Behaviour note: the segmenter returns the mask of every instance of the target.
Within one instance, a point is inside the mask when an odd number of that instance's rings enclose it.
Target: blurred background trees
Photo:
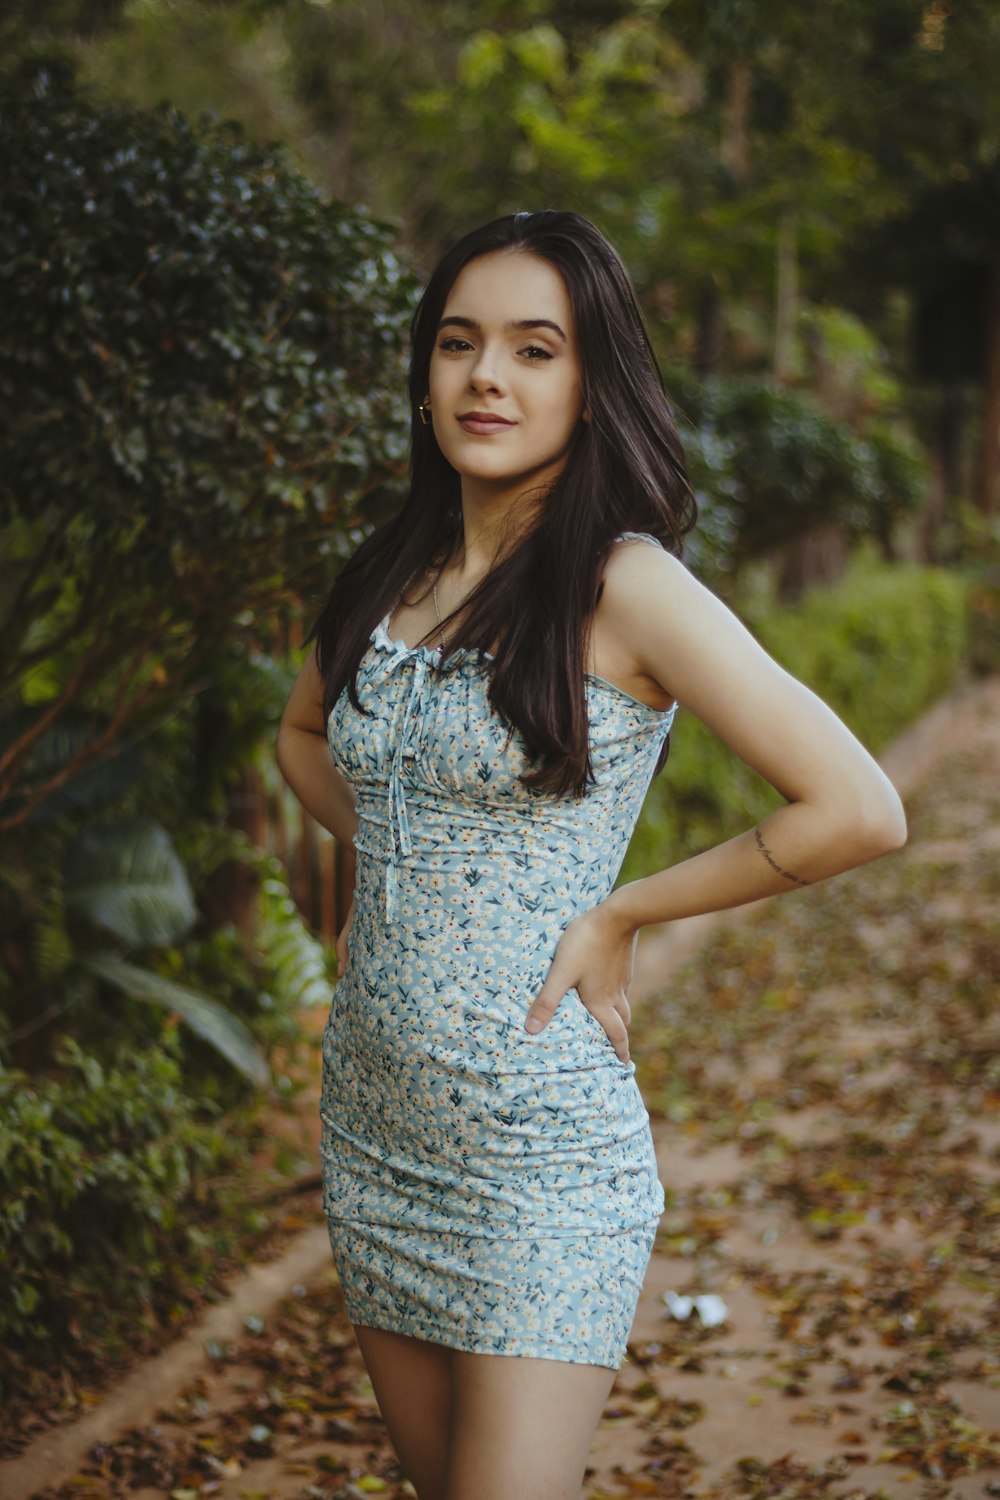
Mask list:
[[[0,21],[0,492],[0,1157],[5,1195],[0,1234],[13,1288],[5,1327],[20,1338],[66,1340],[78,1275],[116,1276],[151,1331],[171,1321],[235,1235],[261,1229],[239,1190],[225,1231],[226,1192],[266,1116],[293,1093],[304,1005],[324,1006],[335,966],[300,915],[330,939],[344,913],[332,846],[296,817],[274,771],[270,744],[303,636],[340,560],[399,497],[406,463],[405,332],[422,277],[444,247],[476,222],[517,208],[572,207],[590,215],[622,251],[636,282],[680,422],[703,515],[690,564],[737,606],[779,658],[825,694],[876,749],[943,690],[964,658],[993,667],[1000,639],[996,586],[1000,339],[1000,15],[991,1],[802,0],[503,0],[12,0]],[[632,877],[742,826],[771,795],[693,725],[683,726],[665,778],[653,788],[625,872]],[[108,1308],[97,1307],[92,1337],[107,1338]]]
[[[242,122],[252,140],[281,139],[307,176],[330,194],[394,221],[419,274],[458,232],[500,211],[556,204],[590,213],[621,249],[640,288],[662,354],[703,379],[752,374],[814,393],[857,430],[873,415],[920,423],[936,481],[917,535],[924,555],[948,554],[955,515],[966,501],[992,515],[997,487],[995,430],[1000,412],[1000,194],[996,166],[1000,108],[992,82],[1000,62],[1000,20],[990,0],[958,6],[921,0],[842,0],[827,6],[741,0],[587,0],[561,5],[532,0],[460,4],[425,0],[169,0],[77,5],[15,3],[1,33],[8,56],[55,48],[107,97],[149,106],[164,98],[187,113],[209,108]]]

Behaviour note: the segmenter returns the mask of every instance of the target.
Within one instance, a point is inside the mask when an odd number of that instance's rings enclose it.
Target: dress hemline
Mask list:
[[[378,1322],[372,1322],[373,1313],[369,1305],[353,1316],[346,1292],[344,1298],[349,1320],[353,1325],[401,1334],[459,1352],[519,1358],[542,1358],[565,1363],[593,1365],[618,1372],[624,1360],[625,1351],[616,1362],[610,1351],[606,1359],[598,1359],[589,1353],[585,1355],[568,1352],[565,1345],[554,1345],[535,1340],[507,1337],[503,1349],[483,1347],[483,1341],[457,1334],[453,1328],[445,1330],[429,1322],[426,1326],[430,1331],[415,1332],[412,1322],[387,1316]]]

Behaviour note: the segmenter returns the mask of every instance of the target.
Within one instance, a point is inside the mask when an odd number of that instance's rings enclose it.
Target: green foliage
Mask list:
[[[197,867],[203,876],[216,859],[240,854],[261,867],[260,924],[252,958],[231,928],[189,937],[179,946],[144,948],[145,965],[71,941],[61,914],[74,888],[52,887],[50,920],[35,927],[32,948],[36,978],[55,982],[65,1005],[83,980],[91,986],[76,1009],[81,1038],[62,1035],[47,1074],[0,1066],[0,1257],[4,1260],[9,1296],[0,1316],[0,1341],[61,1342],[72,1325],[76,1340],[119,1338],[116,1320],[171,1316],[191,1276],[199,1286],[211,1271],[213,1246],[221,1252],[247,1227],[240,1176],[267,1106],[300,1088],[288,1066],[303,1038],[298,1009],[330,1001],[330,966],[326,952],[308,931],[294,907],[283,872],[272,857],[206,834]],[[272,1078],[265,1057],[279,1048],[283,1065],[265,1099],[259,1088]],[[220,1171],[233,1174],[233,1201],[212,1186]],[[105,1305],[95,1291],[114,1286],[114,1297]],[[133,912],[127,908],[123,932],[133,933]],[[176,855],[161,829],[156,843]],[[187,923],[177,921],[172,937],[182,938]],[[200,843],[189,827],[187,848]],[[0,1390],[8,1376],[0,1360]],[[259,1087],[251,1097],[243,1079]]]
[[[968,581],[963,575],[941,570],[882,565],[866,558],[857,563],[837,590],[812,592],[801,605],[783,609],[751,602],[739,612],[777,661],[829,703],[871,752],[878,753],[950,686],[966,652]],[[699,721],[686,717],[681,706],[666,769],[651,787],[622,871],[622,880],[638,879],[745,830],[782,803],[780,797]]]
[[[992,564],[983,564],[971,570],[973,586],[970,602],[971,615],[970,628],[970,664],[975,671],[984,675],[1000,672],[1000,561]]]
[[[689,425],[682,430],[693,483],[709,527],[708,540],[693,538],[693,558],[697,567],[700,551],[716,572],[732,569],[744,561],[769,552],[822,525],[838,522],[854,536],[873,536],[887,546],[896,523],[917,506],[925,491],[928,466],[912,442],[885,422],[872,422],[858,433],[832,417],[812,398],[754,378],[722,379],[703,385],[679,373],[672,384],[677,408]]]
[[[334,981],[327,952],[307,927],[291,895],[285,873],[277,861],[271,861],[268,873],[262,881],[260,891],[261,920],[258,943],[265,993],[277,999],[285,1010],[329,1006]]]
[[[1000,671],[1000,515],[988,516],[966,501],[953,506],[945,521],[938,539],[940,560],[962,566],[970,582],[970,621],[969,664],[974,671],[984,675]]]
[[[198,756],[193,771],[193,800],[202,810],[216,812],[223,808],[234,778],[245,766],[273,763],[273,742],[296,672],[286,663],[235,638],[222,644],[206,667],[205,688],[198,703]]]
[[[0,714],[0,827],[17,823],[61,783],[45,776],[47,761],[73,743],[73,775],[148,731],[152,708],[185,700],[221,643],[250,636],[257,615],[326,586],[333,563],[357,544],[361,499],[400,480],[410,423],[403,391],[405,330],[417,289],[394,249],[393,229],[317,192],[277,146],[252,146],[234,123],[187,120],[169,106],[148,112],[102,104],[41,67],[28,88],[7,79],[0,92],[0,397],[6,418],[0,444]],[[72,726],[66,715],[86,702]]]
[[[887,568],[863,557],[842,586],[833,591],[814,591],[795,609],[766,611],[748,620],[768,650],[794,675],[825,697],[870,750],[877,753],[949,687],[966,652],[968,580],[962,575],[942,570],[899,565]]]
[[[253,1038],[239,1019],[213,1000],[158,974],[109,954],[89,955],[82,963],[87,970],[136,999],[154,1004],[180,1016],[196,1034],[206,1041],[251,1081],[262,1086],[269,1081],[268,1069],[256,1048]]]
[[[807,339],[821,350],[824,369],[823,387],[824,401],[837,411],[849,414],[872,409],[898,409],[903,394],[901,382],[887,367],[886,351],[874,334],[860,319],[843,308],[826,306],[803,307],[800,323]]]
[[[451,39],[452,58],[436,63],[429,77],[416,76],[400,102],[408,130],[398,161],[390,167],[392,193],[402,187],[401,161],[408,162],[411,183],[415,166],[423,187],[415,206],[400,204],[418,244],[430,241],[449,208],[457,225],[468,225],[503,212],[548,205],[578,209],[595,217],[623,249],[642,285],[657,272],[677,270],[679,203],[693,175],[712,173],[713,164],[702,135],[685,116],[701,89],[696,67],[669,29],[627,7],[593,27],[574,26],[570,13],[540,20],[531,5],[505,7],[495,26],[482,28],[483,12],[457,17]],[[471,153],[455,135],[455,118],[477,119],[477,146]],[[489,140],[490,171],[483,173],[481,140]]]
[[[60,1077],[46,1078],[0,1069],[0,1259],[4,1263],[6,1293],[0,1313],[0,1341],[6,1347],[58,1338],[71,1323],[80,1336],[113,1321],[113,1308],[164,1313],[183,1293],[183,1275],[204,1279],[210,1268],[210,1246],[199,1223],[207,1179],[242,1156],[246,1144],[231,1137],[209,1107],[186,1090],[175,1034],[167,1028],[147,1050],[118,1045],[99,1056],[64,1038],[60,1053]],[[8,1372],[0,1370],[0,1389]]]
[[[405,451],[410,415],[398,407],[402,325],[414,291],[392,247],[389,230],[322,196],[290,166],[279,148],[252,148],[232,122],[201,122],[197,130],[175,110],[117,110],[77,94],[45,96],[5,99],[0,117],[5,179],[3,394],[9,416],[4,473],[17,476],[17,492],[6,499],[14,515],[46,511],[56,523],[75,515],[83,499],[94,530],[115,547],[126,578],[180,581],[208,548],[268,541],[299,562],[318,521],[338,513],[371,487],[373,469],[395,474]],[[234,582],[247,565],[240,567],[213,559]],[[153,519],[173,521],[173,535],[158,535]],[[122,542],[144,542],[130,553]]]
[[[33,902],[8,889],[15,899],[3,914],[10,929],[22,923],[30,934],[23,961],[21,990],[31,1002],[34,985],[43,993],[50,985],[63,985],[76,969],[141,1002],[156,1005],[180,1016],[191,1029],[249,1081],[261,1087],[269,1082],[269,1072],[252,1035],[240,1019],[216,1000],[151,967],[141,967],[107,946],[113,942],[126,954],[151,954],[154,960],[183,939],[196,923],[197,909],[188,876],[166,830],[151,821],[135,819],[90,824],[60,847],[58,831],[53,830],[46,854],[59,847],[59,875],[56,879],[47,860],[41,867],[48,872],[46,900]],[[1,997],[9,1005],[11,985]]]
[[[206,929],[203,886],[222,860],[257,858],[219,821],[235,781],[274,726],[290,685],[286,670],[255,647],[259,617],[325,583],[334,560],[357,544],[361,500],[399,479],[409,423],[401,401],[405,331],[416,287],[393,250],[393,230],[319,194],[274,146],[250,146],[237,127],[101,105],[44,67],[21,92],[12,81],[0,99],[0,187],[7,210],[0,228],[0,391],[8,420],[0,444],[0,820],[7,833],[0,887],[0,1036],[5,1061],[26,1064],[2,1074],[7,1242],[24,1229],[24,1259],[9,1261],[14,1310],[8,1333],[60,1341],[78,1306],[121,1274],[113,1307],[172,1311],[187,1272],[204,1278],[211,1208],[195,1211],[219,1162],[244,1159],[264,1107],[295,1091],[293,1070],[268,1068],[273,1052],[290,1062],[303,1036],[296,1008],[319,997],[325,962],[268,866],[257,952],[232,928]],[[102,1337],[114,1319],[99,1302],[93,1320]]]
[[[0,747],[6,751],[24,733],[33,733],[33,745],[21,768],[18,782],[6,804],[13,815],[30,806],[26,819],[33,827],[73,817],[77,813],[95,810],[120,797],[125,789],[139,780],[143,767],[141,751],[135,743],[119,742],[102,758],[64,780],[66,768],[80,758],[98,738],[102,726],[92,715],[70,709],[55,722],[35,735],[33,727],[38,716],[30,678],[25,682],[22,696],[26,705],[0,717]],[[0,567],[0,585],[4,576]]]
[[[187,876],[165,829],[148,821],[133,820],[125,822],[97,823],[86,826],[67,848],[65,859],[65,894],[67,911],[97,931],[116,939],[129,948],[166,945],[179,939],[194,923],[197,914]]]

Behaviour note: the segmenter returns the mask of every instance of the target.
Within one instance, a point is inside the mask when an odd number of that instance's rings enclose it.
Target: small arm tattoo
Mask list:
[[[774,859],[765,844],[759,828],[754,828],[754,834],[756,843],[759,851],[771,867],[784,878],[801,886],[806,886],[810,883],[794,874],[781,868]]]

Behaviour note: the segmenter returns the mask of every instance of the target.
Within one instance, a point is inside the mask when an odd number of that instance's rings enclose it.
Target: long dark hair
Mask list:
[[[590,629],[611,544],[622,530],[649,531],[677,556],[697,515],[679,436],[635,293],[619,255],[589,220],[576,212],[546,210],[500,217],[464,236],[445,254],[430,278],[412,319],[409,387],[412,421],[410,489],[400,510],[365,539],[344,564],[314,628],[318,666],[324,680],[324,721],[344,688],[358,711],[357,671],[375,625],[400,602],[407,587],[447,561],[462,539],[461,480],[416,412],[427,391],[432,351],[449,292],[461,269],[480,256],[499,251],[527,252],[549,262],[564,277],[573,313],[582,374],[582,395],[591,420],[579,422],[562,469],[526,527],[462,604],[443,622],[450,632],[439,670],[447,671],[454,649],[489,652],[489,703],[506,724],[520,732],[532,769],[521,777],[525,785],[556,794],[583,794],[592,780],[585,674]]]

